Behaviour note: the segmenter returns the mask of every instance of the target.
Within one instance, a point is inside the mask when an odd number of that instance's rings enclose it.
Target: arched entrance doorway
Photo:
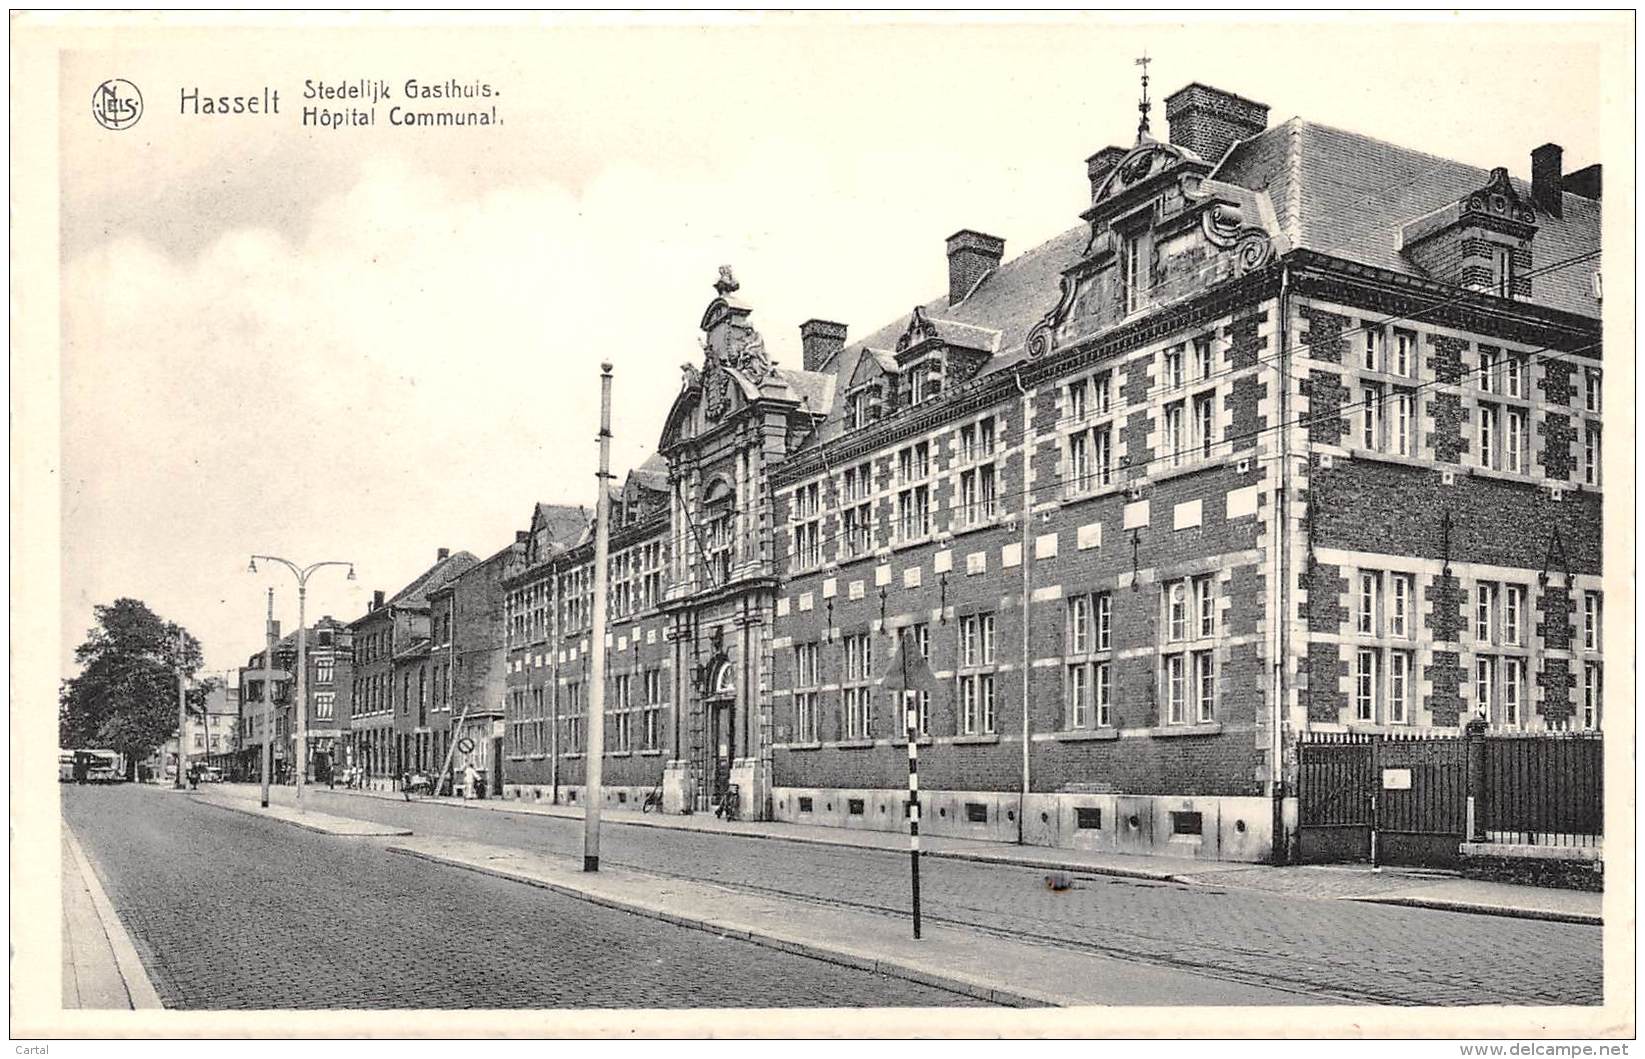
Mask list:
[[[711,805],[719,805],[729,787],[732,764],[736,755],[736,688],[735,669],[729,659],[724,659],[713,669],[704,700],[704,708],[709,718],[712,783],[710,789]]]

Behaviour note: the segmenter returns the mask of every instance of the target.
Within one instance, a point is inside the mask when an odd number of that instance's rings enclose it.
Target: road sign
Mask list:
[[[941,688],[941,682],[936,678],[924,656],[912,642],[912,638],[905,632],[889,659],[881,678],[881,687],[889,692],[912,691],[938,692]]]

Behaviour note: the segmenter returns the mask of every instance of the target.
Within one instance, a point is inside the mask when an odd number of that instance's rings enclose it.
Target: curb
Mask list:
[[[1062,1000],[992,988],[967,979],[942,974],[895,960],[866,957],[852,952],[739,927],[724,927],[702,917],[686,916],[493,867],[485,867],[423,851],[390,844],[386,851],[454,868],[525,884],[589,903],[687,928],[748,942],[774,950],[896,978],[1008,1007],[1066,1007]]]
[[[335,837],[349,838],[408,837],[414,833],[409,829],[397,828],[366,833],[358,833],[338,831],[319,825],[263,813],[258,809],[243,807],[215,800],[197,799],[199,803],[228,811],[285,824],[315,833]],[[355,821],[362,823],[376,823],[371,821]],[[385,828],[389,825],[376,825]]]
[[[87,889],[97,916],[113,954],[117,970],[133,1010],[164,1009],[163,1005],[129,935],[116,912],[80,843],[65,821],[62,831]]]
[[[921,850],[922,857],[1004,865],[1075,874],[1098,875],[1191,885],[1192,876],[1154,869],[1101,865],[1076,865],[1026,856],[935,850],[926,847]],[[855,849],[896,855],[906,851],[847,842],[820,836],[780,835],[755,832],[686,827],[642,820],[626,820],[603,816],[603,822],[616,825],[650,828],[686,833],[701,833],[719,836]],[[421,799],[425,803],[446,807],[508,813],[523,816],[574,820],[580,818],[574,815],[509,808],[505,800],[495,800],[496,808],[471,802]],[[385,800],[394,800],[376,792],[351,792],[351,796],[373,797]]]
[[[1603,926],[1602,916],[1586,913],[1485,904],[1436,898],[1392,896],[1349,897],[1344,899],[1364,903],[1406,906],[1459,913],[1598,926]]]

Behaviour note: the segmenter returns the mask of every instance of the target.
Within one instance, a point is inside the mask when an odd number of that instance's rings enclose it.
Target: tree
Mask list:
[[[126,756],[128,780],[134,777],[137,762],[146,758],[177,732],[177,668],[180,663],[186,678],[198,671],[202,660],[199,642],[179,626],[162,620],[141,600],[122,598],[94,608],[96,623],[74,653],[82,672],[64,681],[60,689],[59,745],[66,748],[91,747],[116,750]],[[204,695],[197,697],[191,708],[204,710]]]

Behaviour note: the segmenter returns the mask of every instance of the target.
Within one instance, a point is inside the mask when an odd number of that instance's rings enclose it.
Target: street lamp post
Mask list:
[[[348,566],[348,581],[356,580],[353,563],[345,561],[320,561],[304,567],[281,557],[265,555],[252,555],[248,572],[256,573],[256,561],[260,559],[281,564],[293,573],[297,580],[299,600],[298,647],[295,697],[296,701],[294,744],[295,751],[294,770],[296,781],[296,802],[299,809],[303,807],[306,784],[307,755],[306,640],[306,582],[310,575],[320,568],[328,566]]]

